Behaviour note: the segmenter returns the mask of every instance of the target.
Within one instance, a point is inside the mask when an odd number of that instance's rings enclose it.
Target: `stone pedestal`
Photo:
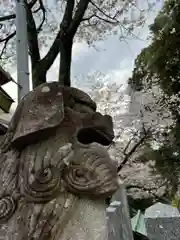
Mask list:
[[[145,213],[145,222],[147,233],[148,238],[151,240],[179,240],[180,238],[180,214],[177,208],[172,207],[172,206],[160,203],[157,203],[147,209]]]
[[[107,215],[108,233],[108,240],[133,240],[133,234],[132,230],[128,204],[127,200],[126,191],[123,185],[121,185],[117,192],[114,195],[112,199],[114,199],[113,200],[110,205],[107,209]]]

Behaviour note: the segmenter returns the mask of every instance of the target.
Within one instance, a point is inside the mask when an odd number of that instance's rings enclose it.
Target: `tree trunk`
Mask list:
[[[37,65],[34,69],[32,66],[32,76],[33,82],[32,80],[33,89],[40,85],[41,84],[46,82],[46,74],[47,72],[44,68],[43,70],[43,66],[40,66],[43,64],[37,64]]]
[[[66,86],[70,86],[71,82],[71,67],[72,49],[73,42],[72,38],[64,38],[61,43],[60,46],[60,59],[59,76],[59,80],[60,84]]]

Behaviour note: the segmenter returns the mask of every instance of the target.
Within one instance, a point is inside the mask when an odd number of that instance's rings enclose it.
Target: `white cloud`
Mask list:
[[[85,42],[75,42],[73,45],[72,57],[73,61],[75,61],[79,59],[81,57],[86,54],[88,54],[88,53],[90,50],[88,46]]]

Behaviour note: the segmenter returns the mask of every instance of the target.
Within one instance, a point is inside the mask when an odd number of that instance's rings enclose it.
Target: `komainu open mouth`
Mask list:
[[[114,134],[109,133],[102,127],[85,127],[87,128],[83,128],[78,131],[77,138],[79,142],[85,144],[89,144],[95,142],[96,142],[105,146],[107,146],[111,144],[114,137]]]

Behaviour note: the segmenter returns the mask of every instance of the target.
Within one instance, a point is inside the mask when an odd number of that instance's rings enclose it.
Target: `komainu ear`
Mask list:
[[[37,140],[44,139],[51,135],[55,129],[59,126],[64,117],[64,108],[63,99],[62,88],[56,81],[51,83],[46,83],[39,86],[35,89],[27,94],[21,101],[13,117],[8,130],[12,135],[11,140],[11,145],[17,148],[21,148],[28,144],[36,142]]]

